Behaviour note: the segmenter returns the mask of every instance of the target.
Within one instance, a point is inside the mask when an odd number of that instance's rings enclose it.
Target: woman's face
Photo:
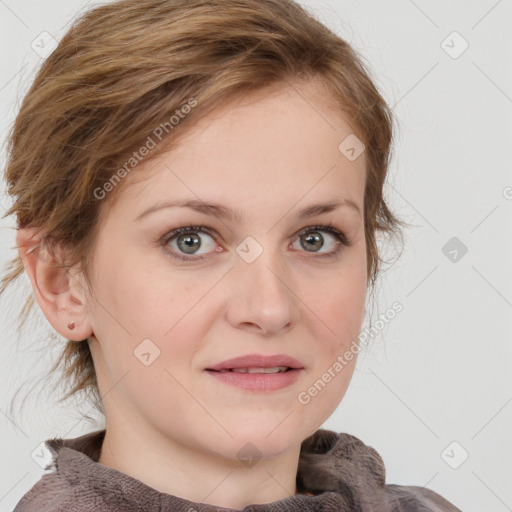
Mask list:
[[[365,154],[355,159],[345,140],[353,131],[344,119],[323,103],[311,82],[294,87],[282,87],[277,93],[256,96],[202,119],[181,141],[179,147],[138,165],[124,180],[120,193],[102,223],[93,254],[92,278],[94,299],[89,298],[88,316],[95,339],[90,342],[108,423],[130,425],[135,431],[162,435],[186,446],[232,458],[240,457],[239,450],[250,441],[264,457],[279,454],[296,445],[322,425],[344,396],[357,358],[339,360],[353,346],[363,319],[367,279],[366,249],[363,217],[365,173]],[[292,357],[299,370],[269,374],[212,371],[225,361],[249,355]],[[288,360],[240,362],[245,367],[293,366]],[[160,207],[168,203],[192,203],[188,206]],[[350,242],[346,246],[334,233],[339,232]],[[182,234],[172,234],[178,228],[187,228]]]

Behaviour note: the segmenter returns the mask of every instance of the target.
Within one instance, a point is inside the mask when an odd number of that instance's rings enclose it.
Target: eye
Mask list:
[[[203,226],[189,226],[178,228],[167,234],[161,241],[162,245],[172,248],[172,251],[166,250],[172,256],[187,261],[193,259],[203,259],[202,255],[216,250],[215,248],[216,244],[213,238],[213,233],[207,228]],[[205,253],[198,253],[201,248],[205,249]],[[198,258],[192,258],[198,256]]]
[[[349,246],[350,242],[347,238],[344,233],[335,228],[330,224],[328,225],[321,225],[309,227],[298,233],[298,239],[297,241],[306,252],[318,254],[318,257],[334,257],[341,251],[344,246]],[[318,251],[326,245],[325,241],[326,237],[322,233],[327,233],[327,250],[323,252]]]
[[[223,248],[216,248],[215,235],[213,231],[203,225],[198,226],[187,226],[174,229],[159,240],[159,242],[170,256],[185,261],[204,260],[203,255],[212,252],[220,252]],[[307,227],[295,235],[297,239],[294,244],[299,243],[304,250],[315,258],[335,257],[344,247],[352,244],[343,233],[329,224]],[[327,250],[322,252],[319,250],[327,246]],[[198,252],[203,248],[205,252]]]

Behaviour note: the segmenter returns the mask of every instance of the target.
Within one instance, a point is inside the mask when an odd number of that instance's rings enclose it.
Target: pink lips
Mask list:
[[[283,355],[275,355],[267,356],[256,354],[252,354],[243,356],[227,360],[216,365],[207,368],[207,370],[214,370],[219,371],[222,369],[229,369],[254,367],[267,368],[285,366],[294,369],[302,369],[303,365],[297,360],[289,356]]]
[[[248,390],[253,391],[267,392],[277,390],[291,385],[296,382],[304,370],[303,365],[297,360],[289,356],[283,355],[277,355],[267,356],[254,354],[244,356],[228,360],[213,366],[206,368],[207,373],[224,383]],[[255,368],[273,368],[276,367],[287,367],[286,371],[275,373],[243,373],[230,371],[234,369]]]

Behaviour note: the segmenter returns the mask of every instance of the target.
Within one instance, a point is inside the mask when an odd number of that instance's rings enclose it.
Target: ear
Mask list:
[[[17,232],[16,240],[18,250],[26,271],[31,282],[35,297],[45,316],[57,332],[66,338],[75,341],[83,341],[93,334],[87,308],[86,298],[90,296],[81,273],[76,272],[71,269],[57,268],[56,264],[62,262],[62,257],[49,248],[43,238],[44,232],[35,228],[19,228]],[[74,321],[75,326],[72,330],[67,325]]]

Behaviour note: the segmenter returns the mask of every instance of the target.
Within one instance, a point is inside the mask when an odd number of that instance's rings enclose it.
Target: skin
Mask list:
[[[122,190],[105,216],[93,251],[92,290],[88,291],[79,270],[63,271],[52,268],[51,259],[37,250],[25,255],[38,236],[33,230],[18,230],[18,245],[38,303],[54,328],[68,339],[81,340],[91,336],[90,344],[106,415],[106,435],[99,462],[130,475],[156,489],[197,502],[238,509],[248,505],[275,501],[296,493],[295,481],[301,442],[323,424],[344,397],[356,364],[356,357],[306,405],[299,403],[298,394],[308,389],[347,350],[360,331],[363,318],[367,281],[363,212],[365,176],[365,154],[351,162],[337,149],[341,141],[353,131],[345,118],[326,103],[326,96],[313,81],[250,96],[221,108],[193,126],[177,147],[141,165],[122,182]],[[203,369],[230,358],[253,353],[290,355],[303,363],[304,369],[297,383],[276,392],[250,392],[219,382]],[[243,212],[244,221],[221,219],[180,207],[163,209],[136,220],[137,216],[159,202],[184,198],[216,203]],[[157,240],[178,227],[200,224],[210,228],[215,236],[198,232],[202,243],[196,252],[205,259],[185,262],[168,254],[184,254],[176,240],[160,245]],[[319,256],[334,251],[337,238],[328,232],[311,229],[324,239],[309,252],[306,237],[297,234],[306,227],[330,223],[352,242],[331,259]],[[343,198],[352,200],[360,210],[346,206],[301,221],[296,213],[306,206]],[[133,354],[142,340],[150,338],[161,354],[147,367]],[[264,250],[250,265],[235,250],[250,235]],[[250,467],[242,462],[236,453],[250,441],[262,457]],[[77,327],[71,331],[66,327],[72,319]]]

